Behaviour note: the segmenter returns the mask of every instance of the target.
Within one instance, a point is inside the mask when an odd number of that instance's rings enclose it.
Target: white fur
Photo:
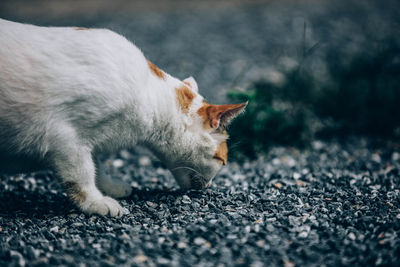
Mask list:
[[[191,76],[187,78],[183,81],[188,85],[189,85],[190,88],[197,93],[198,91],[198,87],[197,83],[193,77]]]
[[[219,169],[219,165],[212,157],[221,138],[214,139],[211,134],[201,129],[201,118],[195,113],[201,105],[203,98],[197,94],[197,84],[192,77],[185,80],[196,95],[188,115],[183,113],[176,102],[175,88],[183,85],[181,81],[167,74],[164,81],[152,73],[142,52],[124,37],[106,29],[77,30],[73,28],[40,27],[12,22],[0,19],[0,169],[8,171],[19,171],[35,169],[39,166],[52,168],[61,178],[63,182],[75,182],[87,194],[87,198],[80,206],[84,212],[121,216],[122,208],[115,200],[104,196],[97,188],[95,183],[96,169],[93,157],[98,153],[114,151],[123,147],[131,147],[137,144],[144,144],[163,160],[174,175],[181,186],[185,188],[206,186]],[[98,167],[97,184],[102,191],[114,197],[122,197],[130,194],[131,190],[128,185],[114,182],[104,176]]]

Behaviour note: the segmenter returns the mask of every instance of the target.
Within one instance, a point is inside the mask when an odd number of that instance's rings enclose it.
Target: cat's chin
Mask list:
[[[190,182],[190,186],[185,189],[188,190],[200,190],[205,189],[211,186],[212,180],[206,181],[207,180],[197,179],[195,180],[191,180]]]
[[[192,179],[188,178],[186,179],[182,179],[176,178],[177,181],[181,189],[181,190],[185,191],[192,190],[201,190],[207,188],[211,185],[211,180],[207,182],[207,181],[200,179]]]

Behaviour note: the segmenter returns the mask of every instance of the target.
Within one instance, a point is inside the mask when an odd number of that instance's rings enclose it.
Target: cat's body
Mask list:
[[[221,119],[225,113],[227,118],[239,112],[246,105],[216,106],[206,104],[197,92],[197,85],[192,78],[181,81],[160,70],[146,59],[139,49],[123,37],[109,30],[97,29],[39,27],[0,20],[0,171],[10,172],[29,171],[42,168],[50,168],[60,177],[73,200],[86,212],[120,216],[123,210],[114,199],[102,195],[97,187],[107,194],[116,197],[122,197],[130,194],[131,188],[127,185],[104,176],[100,169],[96,170],[95,157],[97,153],[112,152],[123,147],[128,148],[140,143],[146,145],[168,166],[181,186],[186,188],[203,187],[215,176],[222,160],[217,157],[227,137],[218,127]],[[214,116],[210,112],[200,111],[205,105],[221,111]],[[212,117],[218,120],[217,124],[212,124]]]

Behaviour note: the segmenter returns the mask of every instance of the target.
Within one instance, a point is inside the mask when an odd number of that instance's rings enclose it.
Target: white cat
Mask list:
[[[85,212],[118,217],[123,215],[121,206],[112,197],[125,197],[131,193],[131,187],[121,181],[115,181],[104,175],[95,160],[96,154],[131,147],[137,144],[143,144],[152,150],[168,167],[182,188],[204,188],[208,186],[220,167],[227,159],[226,132],[224,128],[230,120],[244,109],[247,103],[232,105],[210,105],[199,95],[196,81],[191,77],[181,81],[167,74],[146,59],[140,50],[123,37],[109,30],[65,27],[41,27],[12,22],[0,19],[0,169],[4,172],[18,172],[49,168],[59,177],[73,201]]]

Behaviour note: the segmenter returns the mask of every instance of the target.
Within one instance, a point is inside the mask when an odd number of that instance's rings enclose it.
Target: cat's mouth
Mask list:
[[[208,179],[202,175],[199,171],[194,168],[189,167],[185,166],[180,166],[178,167],[172,168],[171,171],[172,172],[181,188],[186,190],[193,189],[204,189],[209,187],[211,183],[211,179]]]
[[[206,179],[195,174],[190,174],[190,179],[191,189],[203,189],[208,188],[211,184],[211,180],[206,180]]]

